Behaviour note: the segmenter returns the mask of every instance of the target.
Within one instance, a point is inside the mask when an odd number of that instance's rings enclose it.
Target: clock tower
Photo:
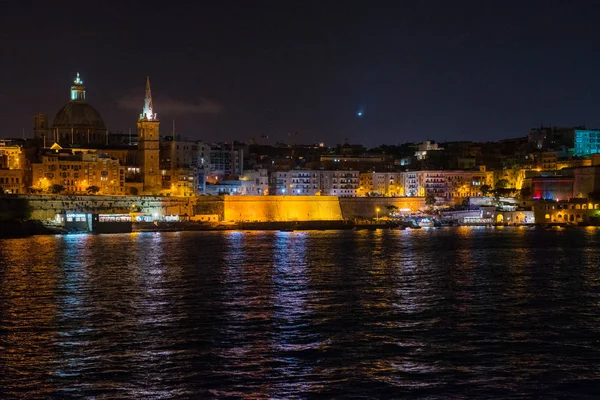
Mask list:
[[[139,159],[140,159],[141,174],[143,178],[143,191],[147,193],[158,193],[162,187],[162,182],[159,167],[159,121],[156,113],[154,112],[151,93],[149,77],[147,77],[144,107],[137,123]]]

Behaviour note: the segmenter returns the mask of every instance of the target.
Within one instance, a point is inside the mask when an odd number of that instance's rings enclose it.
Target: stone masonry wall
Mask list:
[[[68,212],[95,213],[128,213],[135,209],[141,209],[142,213],[165,215],[193,215],[194,198],[166,197],[140,196],[62,196],[28,195],[19,197],[26,200],[31,210],[31,220],[45,220],[54,218],[56,214]]]

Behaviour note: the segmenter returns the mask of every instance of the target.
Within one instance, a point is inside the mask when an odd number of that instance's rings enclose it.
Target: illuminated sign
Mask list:
[[[135,219],[138,222],[151,222],[155,219],[151,216],[136,216]]]
[[[66,217],[69,218],[85,218],[86,216],[86,214],[66,214]]]
[[[74,213],[67,213],[66,216],[66,222],[85,222],[86,220],[86,214]]]
[[[99,214],[98,218],[99,222],[132,222],[132,217],[128,214]]]

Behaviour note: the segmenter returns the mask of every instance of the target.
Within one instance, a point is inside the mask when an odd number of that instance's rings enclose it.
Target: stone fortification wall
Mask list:
[[[388,214],[387,206],[391,205],[396,206],[399,210],[404,209],[409,209],[414,212],[415,211],[426,208],[425,197],[355,197],[353,198],[340,198],[339,200],[343,216],[343,218],[350,220],[363,218],[368,219],[376,218],[377,214],[376,208],[380,208],[379,217],[382,217]]]
[[[222,221],[224,218],[224,196],[208,196],[201,196],[197,197],[196,204],[194,208],[194,215],[199,215],[206,216],[217,215],[219,220]]]
[[[360,218],[372,218],[376,216],[375,208],[380,207],[380,216],[387,214],[387,205],[394,205],[400,209],[407,208],[414,210],[425,207],[424,198],[340,198],[333,196],[203,196],[196,198],[141,196],[60,196],[25,195],[0,197],[0,209],[11,210],[16,207],[13,203],[18,202],[18,210],[26,209],[31,220],[45,220],[55,218],[56,214],[70,212],[93,213],[127,213],[137,208],[146,214],[173,215],[219,215],[219,220],[230,221],[259,221],[263,222],[290,221],[327,221]]]
[[[30,195],[28,196],[18,196],[26,201],[31,211],[30,219],[37,220],[45,220],[54,218],[59,213],[71,212],[92,213],[127,213],[134,209],[138,209],[147,214],[172,215],[193,215],[194,198],[166,197],[140,196],[56,196]]]
[[[224,196],[224,220],[229,221],[308,221],[331,220],[342,220],[342,214],[338,197],[332,196]]]

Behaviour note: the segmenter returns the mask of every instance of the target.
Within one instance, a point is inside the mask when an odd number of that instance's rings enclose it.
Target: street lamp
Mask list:
[[[379,215],[380,209],[378,206],[376,209],[376,214],[377,218],[376,219],[378,223],[379,221]]]

